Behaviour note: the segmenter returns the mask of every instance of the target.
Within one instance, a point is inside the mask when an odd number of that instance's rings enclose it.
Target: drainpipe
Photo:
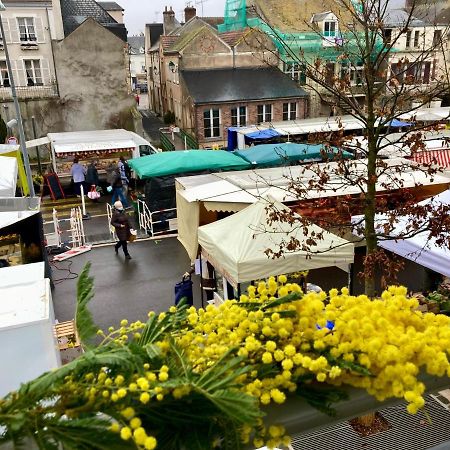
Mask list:
[[[59,98],[60,95],[59,90],[59,86],[55,61],[54,52],[53,40],[51,34],[50,25],[49,12],[48,8],[46,8],[46,12],[48,28],[48,33],[50,40],[51,49],[52,57],[54,72],[56,87],[56,93]]]
[[[232,49],[232,66],[234,70],[236,68],[235,61],[236,54],[235,51],[235,46],[233,46]]]

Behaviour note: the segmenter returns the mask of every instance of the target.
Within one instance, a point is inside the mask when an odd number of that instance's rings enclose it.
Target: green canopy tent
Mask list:
[[[129,160],[128,164],[135,172],[139,178],[144,179],[155,177],[193,172],[198,172],[206,170],[216,171],[225,170],[241,170],[250,168],[251,164],[247,161],[239,156],[229,152],[220,150],[187,150],[181,151],[163,152]]]
[[[253,165],[259,167],[274,166],[298,162],[323,161],[339,156],[349,159],[353,157],[352,153],[345,151],[341,151],[336,147],[325,147],[319,144],[313,145],[307,144],[285,143],[280,143],[276,144],[264,144],[255,146],[248,149],[240,150],[233,153],[243,158]]]

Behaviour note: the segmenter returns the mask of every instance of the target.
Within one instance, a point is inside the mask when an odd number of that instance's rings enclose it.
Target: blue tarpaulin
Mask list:
[[[408,122],[404,122],[394,118],[390,121],[389,126],[394,127],[408,127],[413,125],[413,124]]]
[[[264,130],[260,130],[253,132],[244,134],[247,139],[259,140],[257,139],[268,139],[276,137],[281,135],[279,132],[274,129],[262,129]]]
[[[236,151],[235,153],[249,162],[258,167],[282,165],[300,161],[322,161],[327,159],[331,159],[338,154],[339,150],[337,147],[326,147],[319,144],[315,145],[291,143],[278,143],[274,144],[266,144],[258,145],[242,150]],[[345,158],[353,158],[352,154],[343,150],[341,155]]]

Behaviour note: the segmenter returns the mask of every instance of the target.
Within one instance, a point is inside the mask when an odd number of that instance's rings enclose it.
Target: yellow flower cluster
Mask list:
[[[300,291],[298,285],[286,283],[286,277],[280,276],[250,287],[247,295],[241,296],[240,301],[228,301],[217,308],[212,306],[197,310],[192,307],[188,312],[188,326],[177,339],[178,344],[184,349],[197,371],[201,372],[233,346],[249,365],[256,365],[254,370],[239,378],[245,392],[258,398],[262,404],[283,403],[287,393],[296,390],[298,378],[308,373],[313,374],[318,382],[326,382],[336,385],[345,384],[363,388],[381,401],[389,397],[402,397],[409,403],[408,410],[412,414],[424,405],[423,394],[425,387],[417,378],[420,369],[437,376],[450,375],[449,355],[450,347],[450,319],[444,315],[424,314],[416,310],[418,302],[406,297],[406,289],[402,287],[391,287],[379,299],[371,300],[365,296],[350,296],[347,289],[332,290],[327,298],[326,293],[308,293],[298,300],[269,308],[263,308],[278,298]],[[276,368],[270,376],[259,377],[256,366],[261,363]],[[260,308],[254,309],[255,304],[259,304]]]
[[[261,405],[282,404],[289,394],[301,389],[308,390],[308,383],[326,383],[337,386],[348,385],[362,388],[380,400],[392,397],[404,398],[408,402],[407,411],[415,414],[424,404],[424,384],[417,378],[421,371],[438,376],[450,375],[450,317],[428,313],[424,314],[417,310],[418,301],[408,297],[404,287],[390,287],[379,299],[371,300],[364,295],[350,296],[347,290],[302,294],[300,287],[281,275],[277,279],[273,277],[249,287],[246,295],[242,295],[239,301],[230,300],[217,307],[210,305],[203,309],[188,308],[175,333],[163,334],[156,344],[164,356],[169,355],[172,339],[187,358],[195,373],[202,374],[227,354],[241,357],[246,370],[236,375],[235,383],[242,391],[258,400]],[[172,401],[189,395],[195,387],[187,385],[173,387],[170,383],[170,369],[164,365],[154,369],[146,363],[140,372],[127,379],[120,375],[111,378],[108,369],[85,375],[86,383],[76,385],[82,395],[90,401],[115,402],[122,417],[110,427],[125,440],[131,440],[139,449],[153,449],[157,444],[151,430],[147,430],[133,408],[141,408],[153,401],[162,401],[168,396]],[[270,448],[289,443],[283,428],[259,420],[255,426],[243,425],[241,433],[242,440],[257,447],[266,445]],[[144,325],[140,322],[129,324],[124,319],[118,330],[110,329],[105,341],[126,345],[128,335],[138,341]],[[177,312],[177,307],[173,307],[156,317],[152,312],[148,316],[161,322]],[[68,376],[68,389],[72,389],[71,380]]]

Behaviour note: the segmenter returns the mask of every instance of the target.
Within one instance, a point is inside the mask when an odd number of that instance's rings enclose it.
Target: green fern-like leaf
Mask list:
[[[84,347],[91,347],[89,343],[95,335],[98,328],[95,324],[88,308],[89,301],[93,298],[94,293],[93,282],[93,278],[89,276],[89,272],[91,264],[88,262],[83,269],[80,275],[77,285],[77,301],[75,317],[76,325],[80,339]]]

